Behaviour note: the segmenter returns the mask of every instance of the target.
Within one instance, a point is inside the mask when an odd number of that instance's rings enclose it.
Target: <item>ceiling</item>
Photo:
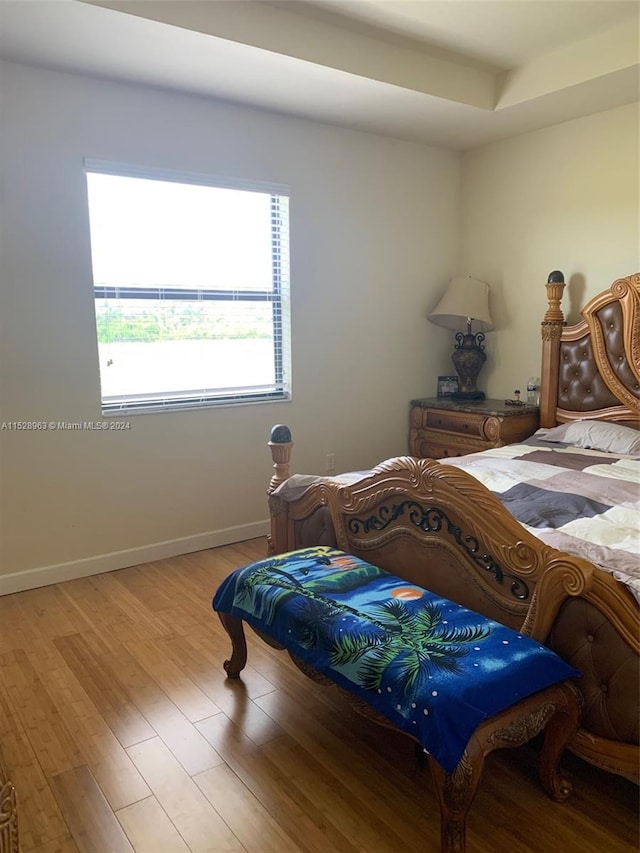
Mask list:
[[[640,3],[626,0],[316,0],[129,0],[0,0],[0,57],[19,62],[229,100],[294,115],[461,150],[640,100]]]

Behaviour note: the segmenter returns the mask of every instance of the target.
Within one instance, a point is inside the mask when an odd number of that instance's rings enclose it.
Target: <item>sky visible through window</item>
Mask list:
[[[237,291],[273,291],[271,196],[267,193],[87,172],[94,286]],[[202,301],[162,299],[95,299],[103,400],[124,395],[140,395],[265,387],[274,384],[273,316],[270,301]]]
[[[89,173],[88,178],[94,284],[162,287],[240,289],[271,289],[270,195],[262,193],[128,177]]]

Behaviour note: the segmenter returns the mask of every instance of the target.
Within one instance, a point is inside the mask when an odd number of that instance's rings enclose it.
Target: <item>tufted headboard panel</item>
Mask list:
[[[597,369],[591,344],[590,336],[586,335],[578,341],[561,342],[560,347],[559,385],[558,392],[558,407],[568,411],[586,413],[618,405],[619,401],[610,391]]]
[[[541,397],[541,425],[546,427],[585,417],[640,424],[640,274],[616,280],[611,286],[589,302],[582,311],[583,320],[575,326],[566,327],[560,305],[564,283],[563,273],[556,271],[550,274],[547,286],[549,308],[542,325],[543,351]]]

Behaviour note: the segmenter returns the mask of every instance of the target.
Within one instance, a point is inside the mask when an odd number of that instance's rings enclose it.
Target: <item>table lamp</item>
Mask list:
[[[437,324],[453,330],[458,330],[455,336],[456,343],[452,358],[459,380],[457,392],[453,394],[453,399],[481,400],[485,399],[485,394],[476,388],[477,377],[486,359],[483,343],[485,337],[484,333],[493,327],[488,305],[489,284],[467,276],[457,276],[452,279],[442,297],[435,308],[428,316],[429,320]],[[476,333],[472,332],[472,323],[475,323]],[[466,332],[460,331],[466,322]]]

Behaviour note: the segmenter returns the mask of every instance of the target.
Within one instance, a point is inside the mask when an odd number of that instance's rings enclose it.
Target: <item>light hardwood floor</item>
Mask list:
[[[249,664],[240,681],[227,681],[221,666],[231,648],[210,603],[217,585],[232,569],[265,555],[265,541],[260,539],[29,591],[0,598],[0,747],[18,790],[22,853],[120,853],[245,852],[256,853],[413,853],[439,850],[438,812],[427,769],[417,768],[411,740],[357,717],[333,689],[317,686],[301,674],[286,657],[249,634]],[[535,745],[491,754],[468,820],[468,850],[480,853],[624,852],[638,850],[638,789],[632,783],[599,771],[568,754],[564,763],[576,787],[568,804],[553,804],[537,785]]]

